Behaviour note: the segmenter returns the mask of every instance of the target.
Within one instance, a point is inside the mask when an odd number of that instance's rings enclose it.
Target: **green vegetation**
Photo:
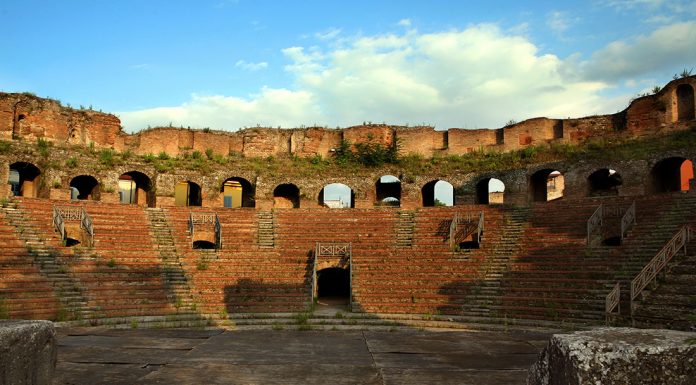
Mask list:
[[[0,140],[0,154],[4,154],[9,153],[12,147],[12,143],[8,141],[6,141]]]
[[[65,162],[65,166],[68,168],[74,168],[77,166],[78,162],[77,158],[75,157],[69,157]]]
[[[99,152],[99,163],[105,166],[110,167],[114,166],[115,162],[114,155],[114,151],[110,149],[104,149]]]
[[[114,258],[112,258],[107,262],[107,266],[110,268],[112,268],[116,266],[116,262],[115,262]]]
[[[48,157],[50,153],[49,149],[50,145],[50,142],[42,138],[38,138],[37,141],[37,146],[39,153],[43,158],[47,158]]]

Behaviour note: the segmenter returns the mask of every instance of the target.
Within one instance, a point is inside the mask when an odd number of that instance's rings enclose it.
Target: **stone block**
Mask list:
[[[0,321],[0,385],[33,384],[51,384],[57,360],[57,339],[55,329],[52,322],[48,321]]]
[[[551,336],[549,343],[540,354],[537,361],[530,369],[527,382],[530,385],[578,385],[582,384],[603,385],[623,384],[642,385],[682,385],[693,384],[696,377],[696,333],[667,330],[620,328],[598,328],[593,330]]]

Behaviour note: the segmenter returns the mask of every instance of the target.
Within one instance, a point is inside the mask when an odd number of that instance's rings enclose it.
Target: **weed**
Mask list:
[[[5,154],[11,151],[12,143],[7,141],[4,141],[0,140],[0,154]]]
[[[311,312],[305,312],[303,313],[297,313],[294,318],[295,318],[296,323],[299,325],[304,325],[308,324],[308,321],[311,316]]]
[[[116,266],[116,262],[115,262],[114,258],[112,258],[107,262],[107,266],[110,268],[114,268]]]
[[[137,329],[139,325],[137,320],[132,320],[130,323],[131,330],[132,329]]]
[[[202,158],[202,153],[200,151],[196,150],[191,155],[192,158],[197,160]]]
[[[209,148],[206,148],[205,153],[208,159],[211,160],[213,159],[214,152],[213,149]]]
[[[61,184],[60,180],[57,180],[53,181],[52,187],[55,189],[57,189],[61,187]]]
[[[62,307],[58,309],[55,315],[55,321],[58,322],[62,322],[68,320],[68,311]]]
[[[344,318],[344,314],[340,311],[338,311],[336,312],[334,317],[337,319],[342,319]]]
[[[207,270],[208,268],[208,264],[203,258],[199,259],[196,266],[197,268],[197,270]]]
[[[160,160],[166,160],[170,159],[170,157],[165,151],[161,151],[158,155],[157,158]]]
[[[69,168],[73,168],[77,166],[78,162],[76,158],[74,157],[69,157],[65,162],[65,166]]]
[[[114,165],[114,152],[110,149],[104,149],[100,151],[99,156],[99,163],[105,166],[110,167]]]
[[[284,328],[278,321],[274,322],[272,326],[272,330],[277,330],[275,331],[283,330]]]

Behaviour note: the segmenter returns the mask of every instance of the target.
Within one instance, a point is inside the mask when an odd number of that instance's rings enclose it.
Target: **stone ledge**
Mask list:
[[[609,385],[613,384],[678,385],[692,384],[696,375],[696,333],[692,333],[667,330],[623,328],[598,328],[593,330],[576,332],[571,334],[560,334],[552,336],[549,343],[540,354],[537,361],[530,369],[527,384],[532,385],[567,385],[594,384]]]
[[[41,385],[46,384],[51,384],[57,360],[57,338],[53,323],[49,321],[0,321],[0,385],[31,384]]]

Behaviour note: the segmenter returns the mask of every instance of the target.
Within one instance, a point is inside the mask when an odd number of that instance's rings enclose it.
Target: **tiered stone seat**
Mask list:
[[[49,279],[43,275],[34,262],[34,258],[29,253],[23,242],[17,237],[14,227],[7,224],[4,213],[0,211],[0,278],[0,318],[39,319],[60,319],[61,306],[56,296],[55,291]]]

